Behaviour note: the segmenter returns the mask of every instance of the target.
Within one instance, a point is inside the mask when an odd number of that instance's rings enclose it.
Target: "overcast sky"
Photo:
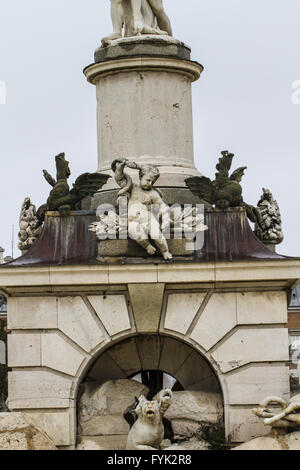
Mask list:
[[[192,46],[192,59],[201,62],[205,69],[200,80],[193,85],[195,152],[196,167],[204,174],[213,177],[220,151],[227,149],[236,154],[235,166],[249,166],[244,179],[244,199],[251,204],[256,204],[261,194],[263,186],[271,189],[281,208],[285,240],[278,250],[284,254],[300,256],[299,196],[300,190],[300,105],[292,104],[293,82],[300,79],[300,0],[164,0],[165,7],[171,18],[175,37]],[[87,83],[81,70],[93,61],[93,54],[102,37],[111,32],[109,0],[0,0],[0,81],[6,83],[6,104],[0,105],[0,147],[1,169],[0,200],[1,220],[0,245],[7,249],[6,255],[11,254],[11,230],[14,223],[17,238],[19,211],[25,196],[30,196],[37,206],[45,202],[50,188],[41,175],[43,167],[54,173],[54,156],[64,150],[71,162],[72,182],[80,173],[97,170],[96,100],[94,87]]]

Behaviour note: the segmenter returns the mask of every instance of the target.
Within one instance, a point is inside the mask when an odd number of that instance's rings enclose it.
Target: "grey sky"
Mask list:
[[[236,153],[235,166],[249,166],[244,179],[244,198],[248,202],[256,205],[264,185],[272,190],[281,207],[286,238],[279,250],[285,254],[300,256],[299,228],[300,159],[300,105],[293,105],[291,101],[293,81],[300,80],[300,39],[299,30],[300,0],[164,0],[166,10],[171,18],[175,37],[192,46],[192,57],[206,67],[202,77],[193,87],[195,150],[196,165],[203,174],[213,176],[219,152],[226,149]],[[45,202],[50,188],[42,178],[42,169],[46,168],[54,174],[54,156],[64,150],[71,162],[72,178],[86,171],[97,171],[96,130],[96,100],[94,87],[87,83],[82,73],[84,67],[93,61],[93,52],[100,43],[100,38],[111,32],[109,0],[11,0],[7,2],[0,0],[1,8],[0,35],[0,80],[5,81],[7,89],[7,104],[0,106],[0,147],[1,169],[0,199],[1,221],[0,243],[10,255],[11,225],[15,224],[15,237],[17,236],[19,211],[24,198],[29,195],[37,206]]]

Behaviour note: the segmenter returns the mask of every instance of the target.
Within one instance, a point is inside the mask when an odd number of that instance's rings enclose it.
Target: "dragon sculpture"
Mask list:
[[[230,175],[230,171],[234,154],[230,153],[226,151],[221,152],[222,156],[216,166],[217,171],[215,180],[213,181],[207,177],[190,177],[185,180],[186,184],[192,193],[204,201],[222,210],[234,207],[244,207],[251,222],[259,223],[260,217],[258,210],[253,206],[246,204],[243,199],[241,181],[247,167],[241,167],[236,170]]]
[[[46,205],[42,206],[44,208],[44,212],[49,211],[59,211],[61,216],[68,216],[72,210],[80,210],[81,202],[85,197],[93,195],[101,189],[104,184],[106,184],[110,176],[108,175],[96,173],[85,173],[77,178],[71,190],[68,183],[68,179],[71,174],[69,163],[65,158],[65,154],[61,153],[55,157],[56,162],[57,176],[56,180],[45,170],[42,171],[46,180],[53,188],[50,193]]]

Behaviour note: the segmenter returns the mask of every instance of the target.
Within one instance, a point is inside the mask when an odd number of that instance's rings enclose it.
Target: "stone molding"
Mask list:
[[[89,83],[96,85],[97,81],[109,75],[125,72],[135,71],[137,72],[154,71],[178,73],[185,76],[193,82],[199,79],[203,70],[203,66],[196,62],[173,58],[157,57],[152,57],[137,57],[117,59],[90,65],[84,69],[84,73]]]

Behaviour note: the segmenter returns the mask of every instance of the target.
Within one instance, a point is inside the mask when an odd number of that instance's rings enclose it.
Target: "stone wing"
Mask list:
[[[194,176],[196,177],[191,177],[186,179],[185,182],[188,187],[193,194],[201,199],[202,199],[212,204],[215,202],[215,189],[210,179],[204,176],[200,177]]]
[[[102,188],[107,182],[110,177],[111,176],[103,174],[97,173],[85,173],[77,178],[70,193],[74,196],[80,201],[88,196],[92,196]]]

